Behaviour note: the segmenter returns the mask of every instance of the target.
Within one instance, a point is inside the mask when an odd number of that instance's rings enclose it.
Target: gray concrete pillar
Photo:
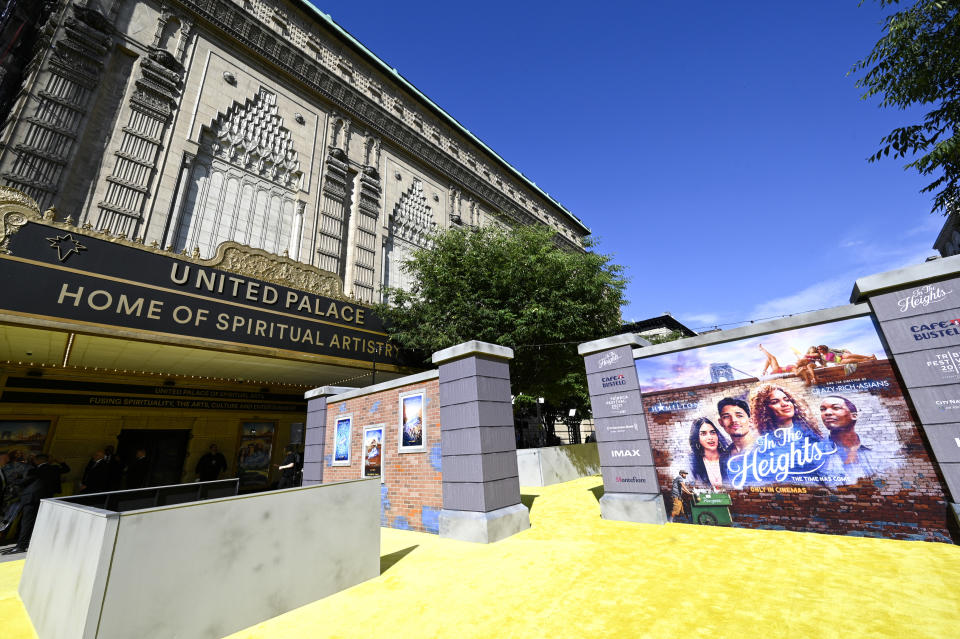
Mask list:
[[[521,504],[508,362],[513,356],[512,349],[477,341],[472,341],[434,353],[433,362],[439,366],[439,387],[441,422],[443,507],[439,520],[440,536],[467,541],[492,543],[530,527],[528,508]]]
[[[952,498],[952,510],[960,523],[960,433],[960,276],[960,256],[954,256],[867,277],[857,280],[852,296],[854,302],[868,301],[932,451],[935,463],[939,468]]]
[[[309,391],[304,395],[307,402],[307,419],[305,428],[304,443],[303,486],[314,485],[323,483],[327,405],[327,397],[354,390],[352,387],[344,387],[324,386]]]
[[[650,345],[647,341],[633,334],[626,334],[582,344],[577,351],[584,356],[605,493],[600,500],[601,514],[604,519],[662,524],[668,520],[658,480],[641,401],[641,395],[633,355],[633,347]]]

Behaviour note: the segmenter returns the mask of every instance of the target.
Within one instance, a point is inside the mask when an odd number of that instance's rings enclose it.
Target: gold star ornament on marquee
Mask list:
[[[64,235],[60,235],[50,238],[45,238],[50,242],[50,246],[57,249],[59,262],[65,262],[71,254],[78,254],[82,251],[88,250],[87,248],[69,234]]]

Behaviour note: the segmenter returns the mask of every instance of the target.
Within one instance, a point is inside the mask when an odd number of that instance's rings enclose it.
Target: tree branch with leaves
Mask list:
[[[401,347],[421,352],[424,356],[465,341],[480,340],[512,348],[516,356],[511,363],[512,393],[529,397],[543,397],[556,408],[589,408],[583,361],[577,353],[577,344],[615,333],[621,324],[620,310],[626,283],[621,266],[612,263],[609,256],[563,248],[555,241],[555,233],[546,227],[494,228],[455,228],[433,236],[433,248],[417,250],[402,267],[413,277],[411,289],[386,288],[386,303],[376,309],[387,322],[391,339]]]
[[[882,107],[893,107],[903,110],[914,105],[928,105],[932,107],[924,116],[922,122],[896,128],[881,139],[880,149],[868,159],[873,163],[892,154],[894,158],[914,157],[906,166],[934,179],[921,192],[934,194],[933,211],[954,212],[960,202],[960,0],[918,0],[909,7],[898,10],[887,17],[883,27],[884,34],[869,55],[854,66],[852,73],[863,73],[856,86],[865,90],[864,100],[879,95]],[[900,6],[899,0],[876,0],[882,6]]]

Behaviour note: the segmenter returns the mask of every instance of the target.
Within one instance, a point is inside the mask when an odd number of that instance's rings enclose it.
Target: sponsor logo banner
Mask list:
[[[952,279],[910,288],[873,297],[869,299],[870,304],[878,318],[883,321],[914,316],[951,309],[960,308],[960,279]]]
[[[925,432],[938,461],[942,463],[960,463],[960,423],[937,425],[928,425],[924,427]]]
[[[955,346],[960,346],[960,310],[949,310],[882,322],[881,327],[890,349],[894,354]]]
[[[605,492],[612,493],[630,493],[653,494],[660,492],[658,485],[657,473],[653,466],[615,467],[602,467],[602,474]]]
[[[601,395],[615,393],[626,390],[636,390],[638,386],[635,367],[633,367],[631,360],[631,365],[627,368],[623,368],[615,370],[590,374],[587,376],[589,392],[592,397],[596,397]]]
[[[612,442],[598,442],[598,449],[601,466],[653,466],[653,460],[649,440],[639,440]]]
[[[909,390],[910,397],[922,424],[944,424],[954,422],[960,422],[960,387],[955,385],[914,388]]]
[[[640,396],[640,392],[636,390],[630,390],[596,397],[593,402],[592,401],[594,417],[614,417],[639,414],[642,413],[642,406]]]
[[[601,372],[609,372],[618,369],[627,368],[633,366],[633,355],[632,347],[626,345],[617,348],[588,355],[584,357],[586,372],[589,374]]]
[[[633,415],[603,418],[595,417],[595,431],[598,442],[621,441],[639,439],[648,439],[648,433],[643,414],[635,414]]]
[[[894,359],[905,383],[908,388],[960,383],[960,348],[952,349],[936,349],[896,355]]]

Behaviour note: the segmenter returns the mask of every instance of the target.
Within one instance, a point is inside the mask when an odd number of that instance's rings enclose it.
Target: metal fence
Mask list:
[[[239,482],[237,478],[214,481],[151,487],[107,492],[75,495],[57,498],[57,501],[98,508],[115,512],[125,512],[133,510],[233,496],[237,495]]]

